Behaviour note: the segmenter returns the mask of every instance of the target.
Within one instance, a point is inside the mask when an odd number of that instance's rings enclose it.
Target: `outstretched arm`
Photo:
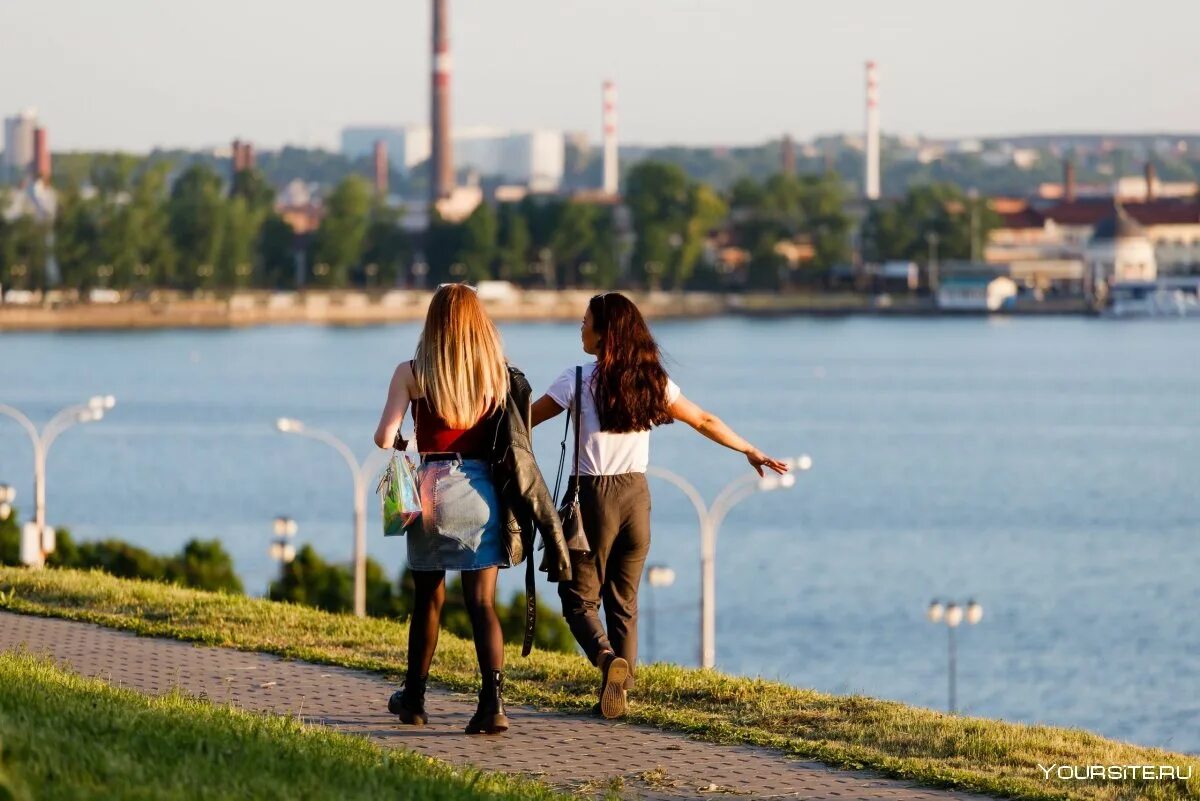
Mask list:
[[[685,423],[706,437],[715,442],[745,455],[747,460],[760,476],[764,474],[764,466],[781,474],[787,472],[788,468],[786,464],[765,454],[735,432],[715,415],[703,409],[680,394],[670,406],[669,410],[674,419]]]
[[[543,422],[556,416],[564,410],[555,400],[548,395],[543,395],[532,404],[532,425],[536,426]]]
[[[399,430],[413,394],[414,382],[411,362],[404,362],[396,368],[390,384],[388,394],[374,438],[375,444],[382,449],[391,447]]]

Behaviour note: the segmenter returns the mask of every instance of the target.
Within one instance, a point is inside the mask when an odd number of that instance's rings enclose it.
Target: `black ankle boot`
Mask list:
[[[509,727],[509,721],[505,713],[502,696],[504,680],[503,672],[498,669],[484,672],[482,686],[479,696],[478,708],[468,724],[465,733],[472,734],[485,733],[492,734],[506,731]]]
[[[425,707],[425,697],[427,677],[407,676],[401,689],[392,694],[388,702],[388,708],[389,712],[398,716],[401,723],[413,725],[425,725],[428,721],[428,717]]]

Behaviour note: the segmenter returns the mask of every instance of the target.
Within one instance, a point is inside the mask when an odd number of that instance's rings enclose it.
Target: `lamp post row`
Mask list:
[[[663,468],[652,466],[646,471],[677,486],[693,504],[699,518],[701,538],[701,667],[715,667],[715,554],[717,533],[725,517],[734,506],[757,492],[793,487],[795,475],[757,477],[747,476],[728,483],[709,507],[693,485],[681,476]],[[112,395],[96,395],[83,404],[70,406],[57,413],[40,431],[26,415],[11,406],[0,404],[0,414],[15,420],[29,434],[34,454],[36,546],[25,553],[27,565],[41,566],[55,547],[45,523],[45,490],[46,458],[52,444],[62,432],[74,425],[98,421],[115,406],[116,400]],[[371,457],[360,463],[347,444],[329,432],[308,426],[293,418],[280,418],[275,422],[278,431],[323,442],[341,455],[351,473],[354,493],[354,611],[357,616],[366,616],[366,492],[373,464]],[[294,559],[294,549],[288,540],[295,535],[296,521],[281,517],[275,520],[276,541],[272,544],[271,555],[282,563]],[[0,484],[0,519],[6,519],[15,493],[10,486]],[[811,457],[806,455],[788,461],[790,466],[806,472],[812,465]]]
[[[24,563],[36,567],[44,565],[46,557],[55,547],[53,531],[46,526],[46,464],[49,451],[55,440],[66,430],[74,425],[99,421],[104,417],[105,412],[115,407],[116,399],[111,395],[97,395],[91,397],[85,403],[69,406],[61,410],[40,430],[23,412],[9,405],[0,404],[0,414],[14,420],[25,430],[32,444],[34,461],[34,500],[35,510],[33,528],[35,542],[22,541],[21,558]],[[5,492],[6,498],[2,503],[7,508],[15,495],[8,487]],[[8,508],[0,517],[7,518]]]

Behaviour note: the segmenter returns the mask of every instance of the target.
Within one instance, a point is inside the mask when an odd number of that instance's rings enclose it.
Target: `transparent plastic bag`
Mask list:
[[[377,489],[381,502],[384,536],[402,536],[409,526],[419,521],[422,509],[417,480],[416,469],[408,455],[398,451],[393,453],[380,479]]]

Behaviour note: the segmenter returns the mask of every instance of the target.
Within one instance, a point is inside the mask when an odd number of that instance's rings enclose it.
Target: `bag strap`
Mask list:
[[[522,647],[522,656],[528,656],[532,649],[534,640],[536,625],[536,586],[534,562],[534,555],[531,547],[526,554],[526,569],[525,582],[526,596],[525,629]]]
[[[575,434],[573,465],[573,473],[576,477],[574,497],[577,502],[579,497],[579,486],[580,434],[581,400],[582,374],[582,366],[577,365],[575,375],[574,407],[573,411]]]

